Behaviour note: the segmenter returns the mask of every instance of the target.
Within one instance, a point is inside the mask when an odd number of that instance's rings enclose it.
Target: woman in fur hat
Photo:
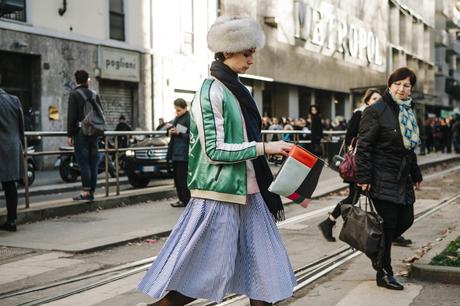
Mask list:
[[[235,293],[248,296],[252,305],[268,305],[291,296],[296,283],[290,262],[275,222],[284,218],[283,208],[280,197],[267,191],[273,177],[264,154],[287,154],[293,146],[283,141],[263,143],[261,135],[261,117],[251,94],[239,79],[238,74],[245,73],[254,62],[254,51],[264,45],[264,35],[259,25],[251,18],[236,16],[222,16],[217,19],[210,29],[207,37],[209,49],[215,53],[215,60],[211,66],[211,76],[205,80],[196,94],[191,107],[191,116],[188,185],[192,198],[157,258],[139,285],[139,290],[161,300],[150,305],[184,305],[198,298],[203,298],[220,302],[226,294]]]

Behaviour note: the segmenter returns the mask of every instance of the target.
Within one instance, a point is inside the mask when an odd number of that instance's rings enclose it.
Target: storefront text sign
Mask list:
[[[140,78],[140,58],[139,53],[116,49],[103,47],[99,47],[99,66],[101,74],[100,77],[104,79],[120,80],[124,81],[139,82]]]
[[[372,64],[378,66],[383,66],[384,62],[383,55],[384,50],[383,42],[380,42],[375,33],[362,21],[342,10],[324,1],[317,1],[299,0],[294,2],[295,33],[294,34],[295,38],[305,42],[305,48],[319,53],[332,56],[339,52],[349,61],[355,62],[357,64]]]

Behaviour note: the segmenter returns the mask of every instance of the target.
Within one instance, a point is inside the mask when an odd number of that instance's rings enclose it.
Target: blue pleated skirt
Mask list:
[[[155,298],[161,298],[169,291],[177,291],[184,295],[194,298],[202,298],[219,302],[229,293],[243,294],[252,299],[273,302],[282,300],[291,296],[296,282],[288,256],[277,227],[260,194],[249,195],[247,205],[241,205],[203,199],[192,198],[156,259],[138,286],[138,290]]]

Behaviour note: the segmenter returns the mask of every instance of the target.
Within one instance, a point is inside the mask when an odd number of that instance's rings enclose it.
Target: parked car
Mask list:
[[[170,164],[167,159],[167,154],[169,138],[165,136],[157,136],[142,140],[130,146],[130,150],[126,151],[124,165],[126,174],[128,178],[128,182],[135,188],[142,188],[147,186],[152,178],[156,178],[161,177],[168,178],[172,177],[172,169]],[[135,148],[143,148],[145,149],[133,150]]]

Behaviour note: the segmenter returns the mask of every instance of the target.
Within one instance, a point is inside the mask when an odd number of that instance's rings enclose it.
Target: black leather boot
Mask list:
[[[8,221],[4,223],[4,224],[0,226],[0,230],[8,231],[12,232],[16,232],[17,231],[16,222],[10,222]]]
[[[394,245],[401,246],[408,246],[413,243],[412,242],[410,239],[406,239],[402,236],[397,236],[399,237],[394,238],[392,242],[393,242]]]
[[[392,290],[403,290],[404,286],[397,281],[394,277],[393,275],[386,273],[383,271],[378,271],[377,273],[376,280],[377,286],[386,288]]]
[[[335,242],[336,240],[333,236],[332,230],[336,222],[331,220],[332,219],[328,218],[322,222],[318,225],[318,227],[326,240],[330,242]]]

